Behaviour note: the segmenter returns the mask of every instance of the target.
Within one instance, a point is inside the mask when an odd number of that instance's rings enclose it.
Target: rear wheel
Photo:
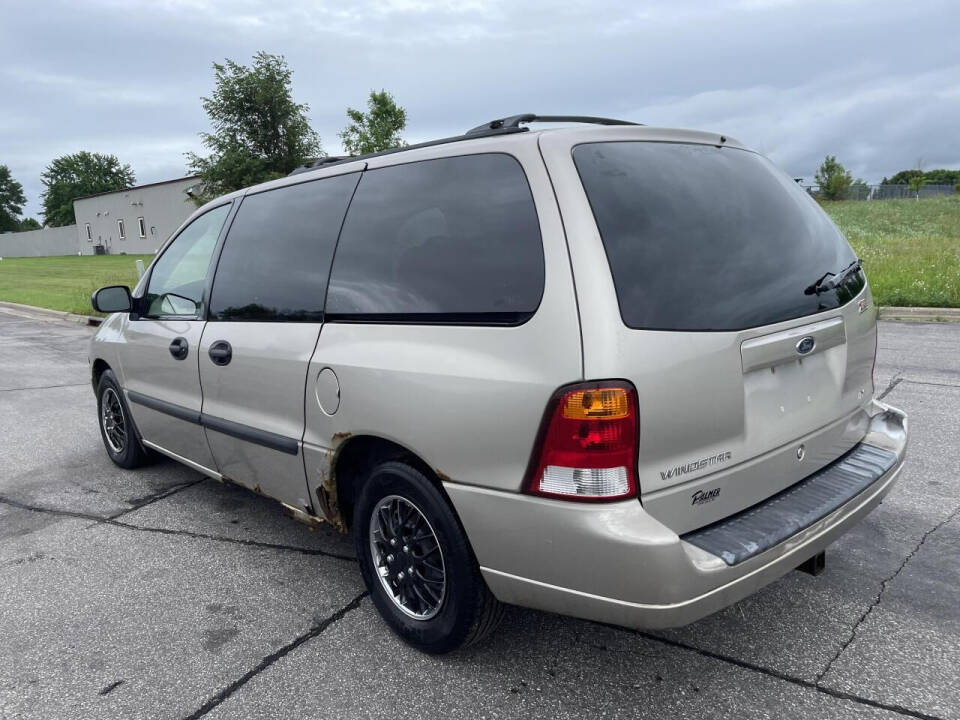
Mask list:
[[[105,370],[100,379],[97,392],[99,425],[103,442],[109,456],[114,463],[122,468],[131,469],[147,464],[152,458],[141,445],[121,389],[112,370]]]
[[[355,540],[362,573],[375,605],[389,626],[408,643],[426,652],[443,653],[477,642],[494,630],[502,616],[502,606],[487,588],[460,524],[442,493],[421,471],[406,463],[391,461],[374,467],[363,486],[353,512]]]

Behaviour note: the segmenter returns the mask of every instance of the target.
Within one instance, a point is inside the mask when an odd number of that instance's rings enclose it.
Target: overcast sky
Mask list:
[[[185,175],[185,151],[201,151],[197,133],[209,128],[199,100],[213,88],[212,62],[228,57],[246,64],[257,49],[285,55],[294,71],[294,99],[310,104],[309,116],[327,151],[336,155],[347,106],[362,106],[370,89],[386,88],[408,111],[407,141],[414,142],[458,133],[490,119],[523,112],[605,115],[650,124],[725,132],[768,155],[791,175],[810,178],[825,154],[834,154],[855,174],[871,182],[910,166],[960,168],[960,2],[956,0],[742,0],[629,2],[540,0],[384,0],[352,3],[347,0],[165,0],[139,3],[132,0],[0,0],[0,164],[6,164],[28,193],[27,215],[40,215],[41,172],[53,157],[83,149],[114,154],[133,167],[139,184]]]

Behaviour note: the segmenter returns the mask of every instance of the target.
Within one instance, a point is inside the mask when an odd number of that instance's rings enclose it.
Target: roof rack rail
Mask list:
[[[642,124],[628,121],[609,118],[586,116],[540,115],[529,113],[506,117],[492,121],[468,130],[466,135],[472,135],[497,130],[512,128],[520,129],[520,123],[543,122],[573,122],[604,125],[627,125],[636,126]]]
[[[476,139],[482,137],[524,132],[529,129],[520,125],[532,122],[573,122],[606,125],[637,126],[641,124],[623,120],[586,116],[556,116],[529,114],[522,114],[498,119],[472,129],[464,134],[356,156],[330,156],[309,161],[289,174],[294,175],[311,171],[327,165],[366,160],[375,157],[421,148]]]
[[[476,139],[482,137],[525,132],[528,128],[514,127],[506,127],[495,129],[483,128],[469,134],[460,135],[423,142],[355,156],[337,157],[328,157],[317,160],[311,161],[293,171],[288,175],[294,175],[311,171],[328,164],[335,164],[366,160],[372,158],[415,149]]]
[[[309,160],[301,166],[292,171],[288,176],[294,175],[310,171],[318,168],[325,164],[336,163],[351,159],[347,156],[325,156],[325,157]]]

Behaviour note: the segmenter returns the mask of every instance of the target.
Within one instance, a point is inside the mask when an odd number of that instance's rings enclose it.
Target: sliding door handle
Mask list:
[[[217,341],[209,347],[208,354],[214,364],[220,366],[228,365],[231,361],[232,357],[232,348],[229,342],[225,341]]]

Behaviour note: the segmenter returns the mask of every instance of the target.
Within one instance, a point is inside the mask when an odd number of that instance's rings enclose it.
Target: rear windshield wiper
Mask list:
[[[838,273],[827,272],[810,285],[804,289],[804,293],[808,295],[817,294],[831,290],[835,288],[841,284],[852,275],[860,271],[862,264],[861,259],[856,259]]]

